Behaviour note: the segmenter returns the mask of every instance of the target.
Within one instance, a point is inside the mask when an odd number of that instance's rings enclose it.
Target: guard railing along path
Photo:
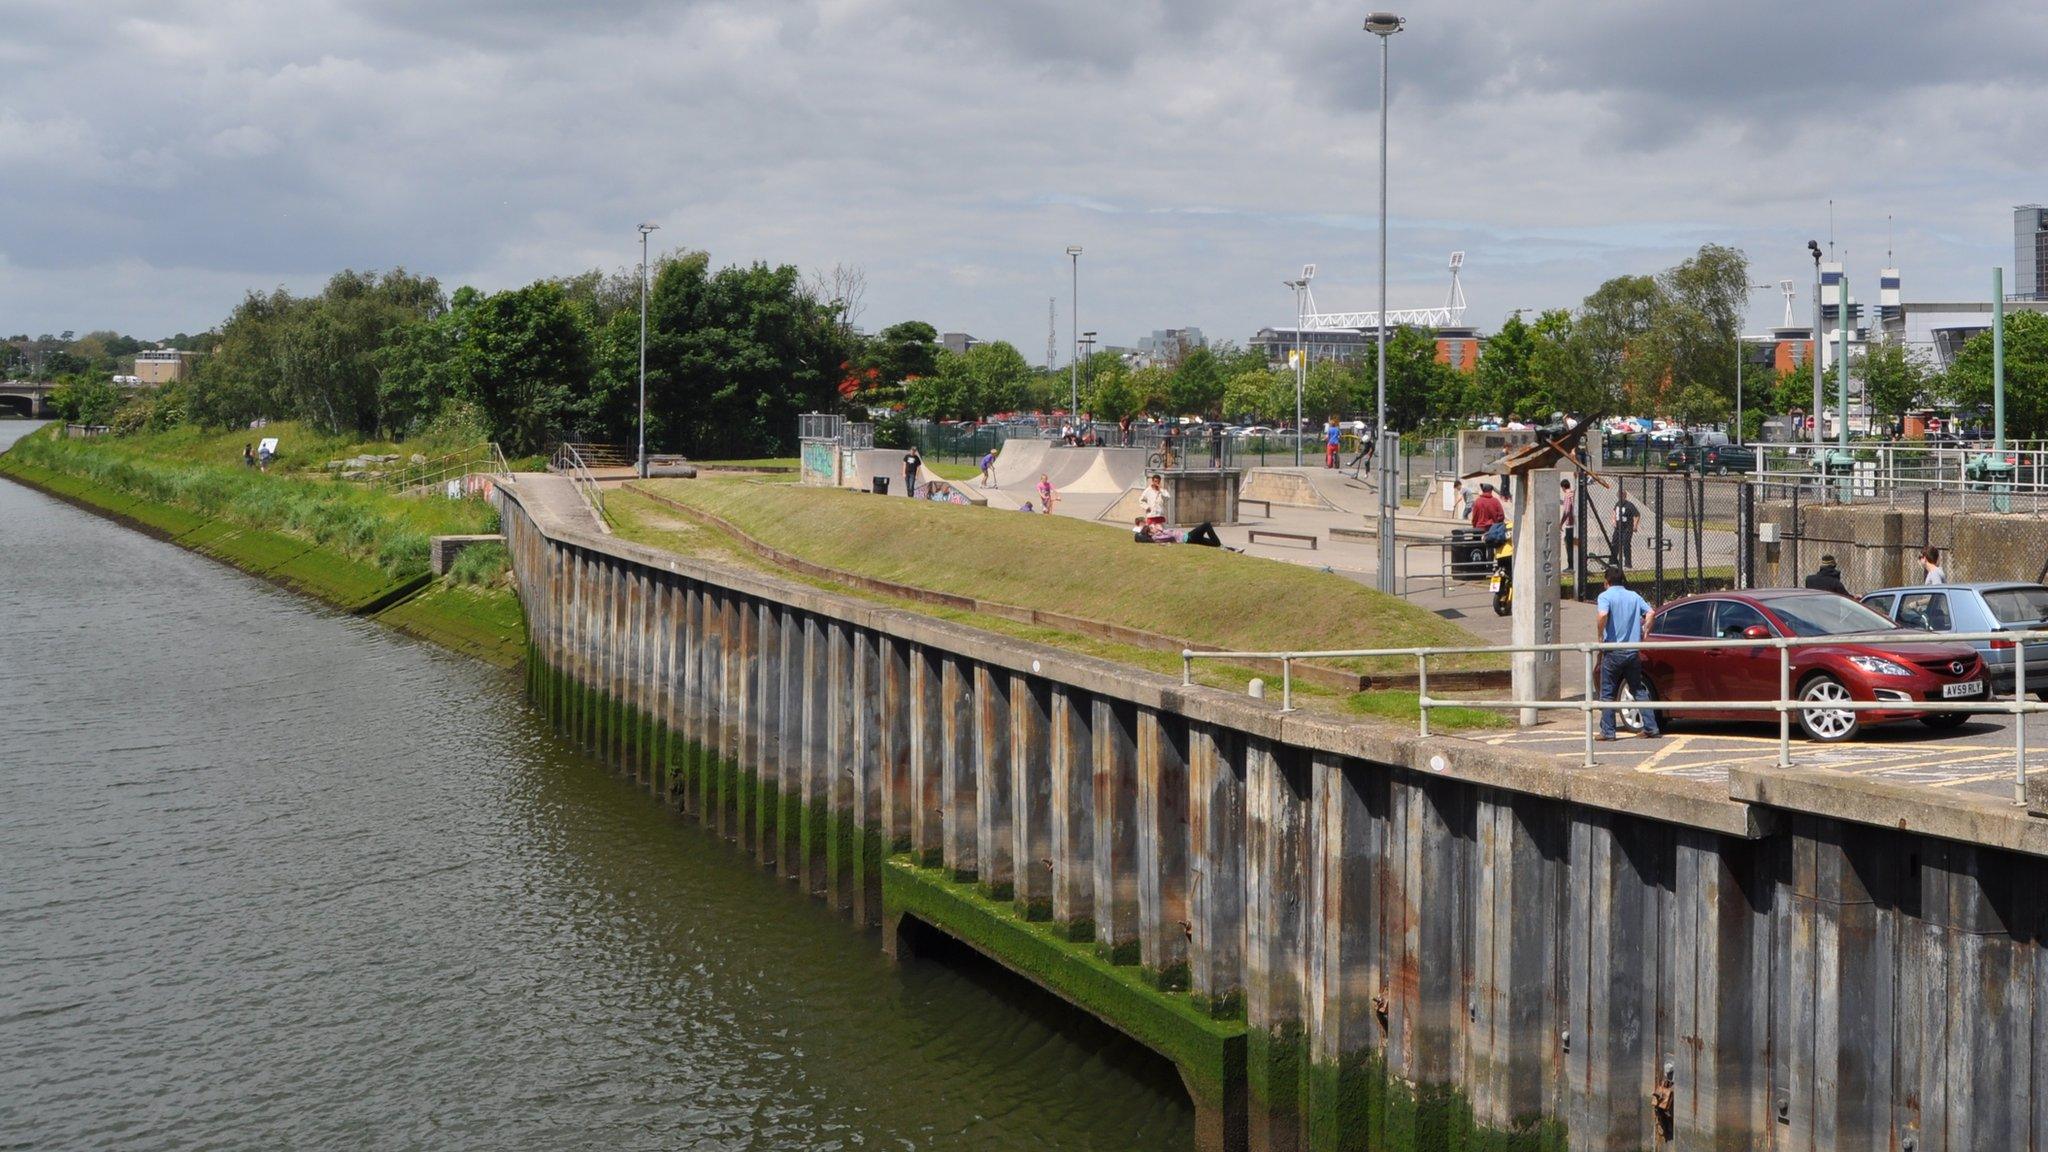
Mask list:
[[[496,442],[487,442],[415,464],[408,464],[386,477],[384,484],[389,490],[404,491],[438,485],[450,479],[463,479],[478,473],[507,474],[512,470]]]
[[[602,492],[578,445],[564,442],[558,444],[552,456],[550,466],[552,470],[568,475],[606,532],[610,531],[609,522],[603,504]]]
[[[1441,707],[1580,712],[1584,720],[1585,766],[1596,767],[1596,722],[1600,712],[1651,709],[1657,712],[1732,711],[1775,712],[1778,718],[1778,767],[1791,768],[1791,728],[1793,713],[1891,712],[1993,714],[2012,716],[2014,803],[2024,805],[2028,747],[2025,718],[2048,711],[2048,704],[2028,699],[2026,653],[2029,643],[2048,643],[2048,631],[2002,631],[1975,633],[1918,633],[1645,641],[1633,643],[1582,643],[1299,651],[1183,651],[1183,684],[1191,684],[1195,660],[1260,660],[1280,663],[1282,674],[1282,712],[1292,712],[1292,666],[1295,661],[1357,658],[1414,659],[1418,671],[1419,735],[1428,736],[1431,709]],[[1989,679],[1982,697],[1932,700],[1802,700],[1794,695],[1792,652],[1800,648],[1851,645],[1877,640],[1885,645],[1987,643],[2013,649],[2014,684],[2010,699],[1990,700]],[[1609,652],[1648,652],[1698,650],[1736,651],[1760,648],[1776,650],[1779,670],[1779,696],[1768,700],[1597,700],[1599,655]],[[1486,653],[1579,653],[1583,661],[1582,697],[1576,700],[1439,698],[1429,696],[1429,660],[1440,657]]]

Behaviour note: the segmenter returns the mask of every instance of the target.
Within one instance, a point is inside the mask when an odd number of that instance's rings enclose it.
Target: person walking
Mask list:
[[[1575,519],[1576,512],[1573,486],[1570,476],[1560,479],[1560,526],[1563,544],[1565,571],[1575,571],[1576,542]]]
[[[1057,494],[1049,479],[1049,474],[1042,472],[1040,479],[1036,487],[1039,500],[1040,511],[1046,514],[1051,514],[1054,509],[1054,505]]]
[[[1633,566],[1633,541],[1640,519],[1640,510],[1628,495],[1624,486],[1617,482],[1617,497],[1613,521],[1614,536],[1613,541],[1615,563],[1625,569]]]
[[[1324,430],[1325,448],[1325,467],[1333,470],[1337,468],[1340,454],[1341,442],[1341,428],[1333,414],[1327,418]]]
[[[1166,522],[1166,516],[1169,497],[1163,490],[1161,476],[1155,472],[1149,477],[1147,486],[1140,494],[1140,505],[1144,526],[1148,529],[1164,529]]]
[[[913,445],[903,458],[904,486],[906,495],[914,499],[917,495],[918,478],[922,465],[922,460],[918,449]]]
[[[253,444],[245,443],[243,462],[245,466],[252,469],[256,467],[257,463]]]
[[[1618,566],[1609,566],[1605,573],[1605,588],[1597,599],[1598,640],[1604,644],[1640,644],[1650,607],[1639,594],[1626,587],[1624,571]],[[1628,647],[1602,651],[1599,678],[1599,700],[1604,703],[1616,701],[1618,686],[1626,682],[1635,701],[1646,702],[1651,698],[1639,651]],[[1598,741],[1614,741],[1617,709],[1601,709]],[[1642,738],[1655,739],[1661,735],[1654,711],[1642,706]]]
[[[1940,585],[1946,583],[1946,573],[1940,562],[1940,550],[1932,545],[1924,549],[1921,558],[1923,569],[1923,583],[1927,585]]]
[[[1831,554],[1825,554],[1821,557],[1819,569],[1804,579],[1804,588],[1829,591],[1845,596],[1851,595],[1843,579],[1835,557]]]

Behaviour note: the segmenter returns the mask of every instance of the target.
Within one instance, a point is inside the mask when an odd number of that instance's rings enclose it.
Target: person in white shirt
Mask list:
[[[1161,477],[1157,474],[1152,474],[1149,478],[1147,487],[1140,493],[1140,505],[1145,527],[1164,527],[1169,496],[1163,491]]]
[[[1923,583],[1929,585],[1937,585],[1946,583],[1945,571],[1940,563],[1940,552],[1938,548],[1931,546],[1925,548],[1921,558],[1923,567],[1924,578]]]

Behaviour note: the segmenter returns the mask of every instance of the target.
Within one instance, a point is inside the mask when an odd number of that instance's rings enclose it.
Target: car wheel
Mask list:
[[[1922,716],[1922,722],[1930,728],[1938,730],[1951,730],[1960,727],[1970,719],[1970,713],[1958,712],[1945,712]]]
[[[1628,731],[1640,733],[1645,726],[1645,708],[1620,709],[1616,713],[1617,726]],[[1646,679],[1647,693],[1639,698],[1626,682],[1617,686],[1617,699],[1623,701],[1638,701],[1649,702],[1655,699],[1654,688],[1649,686]],[[1650,715],[1654,716],[1660,732],[1668,731],[1670,714],[1651,711]]]
[[[1852,697],[1848,689],[1833,676],[1821,675],[1808,682],[1800,692],[1800,699],[1810,705],[1798,711],[1800,726],[1810,740],[1825,743],[1835,743],[1850,740],[1858,734],[1861,726],[1859,714],[1855,710],[1825,707],[1850,701]]]

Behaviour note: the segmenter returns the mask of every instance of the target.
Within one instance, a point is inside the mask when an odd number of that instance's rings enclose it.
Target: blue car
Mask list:
[[[1977,582],[1936,585],[1917,585],[1882,589],[1862,596],[1862,603],[1892,620],[1900,627],[1942,632],[2048,631],[2048,586],[2019,582]],[[2011,641],[1973,641],[1990,672],[1995,690],[2009,694],[2015,683],[2015,647]],[[2025,656],[2028,693],[2048,701],[2048,641],[2029,645]]]

